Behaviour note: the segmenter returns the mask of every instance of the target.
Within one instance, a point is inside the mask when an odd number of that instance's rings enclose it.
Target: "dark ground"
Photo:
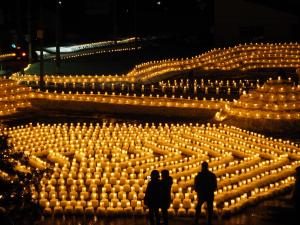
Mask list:
[[[269,199],[254,206],[246,209],[241,212],[231,216],[227,218],[215,217],[213,221],[213,225],[254,225],[252,224],[261,225],[294,225],[298,224],[298,215],[295,217],[292,205],[289,201],[289,193],[284,195],[279,196],[273,199]],[[82,217],[77,217],[42,217],[41,219],[34,222],[35,225],[85,225],[83,224],[95,225],[149,225],[146,216],[115,217],[96,217],[92,218]],[[171,225],[193,225],[194,221],[192,217],[171,217],[169,223]],[[200,225],[205,224],[205,219],[203,216],[200,220]],[[20,225],[23,223],[15,223]]]
[[[214,225],[285,225],[294,225],[298,224],[298,215],[295,214],[292,204],[289,200],[290,196],[290,193],[286,193],[273,199],[266,200],[256,205],[243,210],[240,212],[227,217],[219,217],[215,216],[213,222]],[[12,225],[10,224],[18,225],[86,225],[84,224],[93,225],[148,225],[147,216],[136,216],[104,217],[94,217],[74,216],[66,217],[62,216],[58,217],[51,217],[37,216],[36,218],[23,216],[25,217],[20,216],[9,218],[9,222],[5,222],[5,218],[1,218],[1,225]],[[171,217],[169,223],[171,225],[193,225],[193,217]],[[200,220],[200,225],[205,224],[205,217],[203,216]]]

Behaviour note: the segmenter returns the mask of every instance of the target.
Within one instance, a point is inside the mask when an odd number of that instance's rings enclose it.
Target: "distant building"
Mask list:
[[[260,4],[264,1],[236,0],[215,0],[214,9],[214,39],[215,45],[220,46],[231,44],[247,42],[272,41],[288,41],[290,40],[295,41],[299,36],[299,29],[300,25],[298,16],[279,7],[273,7],[272,2],[268,2],[272,4]]]

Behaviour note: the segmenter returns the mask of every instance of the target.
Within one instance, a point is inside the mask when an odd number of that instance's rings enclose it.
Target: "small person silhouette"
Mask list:
[[[172,178],[169,174],[169,171],[165,169],[161,171],[162,178],[161,181],[161,196],[160,194],[161,200],[161,208],[163,219],[164,225],[168,225],[168,208],[170,207],[171,199],[171,187],[173,183],[173,179]]]
[[[159,175],[160,177],[158,170],[152,170],[150,177],[151,179],[148,184],[146,190],[144,200],[144,204],[148,206],[149,210],[149,214],[148,216],[150,224],[151,225],[159,225],[160,223],[159,206],[160,208],[160,190],[161,192],[160,184]]]
[[[208,163],[204,161],[201,165],[202,167],[201,172],[199,172],[195,178],[194,183],[194,188],[197,194],[197,199],[198,199],[196,207],[195,224],[198,224],[198,222],[201,212],[201,207],[204,202],[206,202],[207,206],[208,220],[208,225],[212,225],[213,208],[214,196],[214,192],[217,188],[217,182],[216,175],[208,170]]]

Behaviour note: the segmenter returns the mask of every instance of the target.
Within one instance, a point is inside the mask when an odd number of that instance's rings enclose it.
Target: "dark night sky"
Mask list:
[[[170,0],[86,0],[82,1],[68,0],[61,0],[61,38],[63,42],[95,40],[104,39],[121,36],[131,36],[135,34],[142,35],[164,35],[183,36],[194,35],[205,38],[209,38],[208,34],[214,22],[214,0],[184,0],[180,1]],[[2,40],[6,33],[10,36],[14,33],[18,33],[20,37],[27,33],[27,7],[28,1],[32,1],[32,12],[31,16],[32,32],[34,38],[36,30],[41,24],[40,15],[42,15],[42,26],[45,30],[45,42],[52,43],[55,39],[56,0],[11,0],[0,4],[0,27],[3,31]],[[299,0],[286,0],[282,1],[266,0],[244,0],[250,2],[255,2],[286,11],[297,15],[297,12],[300,7]],[[40,8],[43,9],[41,14]]]
[[[208,0],[186,0],[180,3],[172,0],[123,0],[115,1],[111,0],[97,1],[85,1],[84,6],[69,0],[65,0],[65,4],[62,10],[63,20],[63,30],[70,35],[82,32],[91,37],[96,36],[109,36],[113,35],[118,36],[138,34],[146,35],[151,34],[162,34],[169,33],[176,34],[185,33],[189,34],[196,31],[192,26],[196,20],[201,24],[209,26],[209,19],[208,12],[212,13],[213,9],[209,7]]]
[[[135,34],[146,35],[161,34],[170,33],[175,35],[197,33],[194,28],[195,21],[201,25],[207,27],[211,26],[211,17],[213,12],[213,8],[210,0],[186,0],[182,1],[164,0],[89,0],[82,1],[66,0],[61,0],[61,21],[62,39],[66,40],[79,39],[94,39],[105,38],[115,36],[130,36]],[[4,12],[5,18],[1,26],[10,31],[15,30],[22,34],[27,33],[27,21],[26,17],[28,0],[13,0],[1,6]],[[43,9],[42,15],[43,25],[48,39],[53,39],[53,35],[55,30],[55,17],[56,7],[55,0],[31,0],[32,4],[32,29],[35,30],[40,26],[40,5]]]

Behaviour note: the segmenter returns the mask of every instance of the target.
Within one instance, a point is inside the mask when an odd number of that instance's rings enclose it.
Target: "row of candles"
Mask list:
[[[137,39],[136,37],[130,37],[132,38],[127,38],[118,40],[114,40],[95,42],[69,46],[60,46],[60,52],[65,54],[61,56],[62,60],[74,59],[74,58],[93,55],[95,54],[99,54],[119,52],[125,52],[129,51],[140,50],[141,48],[140,46],[132,47],[122,47],[122,46],[134,43]],[[55,53],[56,49],[55,47],[47,47],[43,53],[45,58],[50,59],[56,60],[55,55],[50,53]],[[30,64],[23,70],[26,71],[30,68],[31,64]],[[36,55],[40,56],[40,51],[36,51]],[[108,47],[111,49],[103,49],[106,48]]]
[[[136,37],[129,37],[131,38],[126,38],[118,40],[99,41],[99,42],[86,43],[77,45],[69,46],[61,46],[61,52],[64,53],[72,53],[84,50],[90,49],[94,49],[104,47],[113,46],[117,44],[124,44],[133,43],[136,39]],[[57,48],[53,47],[47,47],[46,50],[51,52],[51,51],[55,52]]]
[[[137,97],[135,93],[133,96],[119,94],[121,95],[116,96],[113,92],[111,96],[106,93],[101,95],[99,91],[96,95],[92,92],[89,94],[78,94],[80,93],[73,94],[70,92],[66,94],[63,91],[61,94],[57,94],[55,90],[54,93],[42,92],[32,92],[30,87],[24,87],[17,85],[14,81],[2,79],[0,83],[2,89],[0,92],[0,105],[2,106],[0,111],[0,115],[10,115],[16,112],[19,108],[31,107],[30,99],[34,98],[56,100],[60,100],[89,101],[103,103],[121,104],[142,105],[148,106],[171,107],[182,107],[186,108],[189,107],[218,109],[222,103],[222,101],[208,101],[204,98],[201,102],[196,98],[192,101],[189,97],[186,101],[182,97],[177,100],[173,95],[171,99],[167,98],[167,95],[161,96],[157,95],[155,97],[151,94],[147,97],[142,94],[140,97]]]
[[[239,69],[243,71],[248,70],[262,68],[298,68],[300,64],[300,60],[299,56],[300,48],[298,43],[268,44],[259,44],[248,44],[232,47],[234,48],[222,49],[214,49],[208,52],[192,58],[190,59],[177,59],[157,61],[142,64],[135,67],[128,75],[133,76],[138,76],[140,80],[146,81],[147,80],[162,74],[156,71],[160,70],[163,72],[172,72],[176,71],[180,68],[182,70],[200,69],[209,70],[228,70]],[[258,59],[254,62],[254,53]]]
[[[149,97],[142,94],[139,98],[135,93],[133,96],[125,95],[115,95],[113,92],[112,95],[102,94],[83,94],[75,93],[77,94],[67,93],[63,93],[65,92],[59,94],[55,93],[51,93],[47,92],[34,92],[30,94],[30,98],[43,100],[64,101],[76,101],[85,102],[104,103],[124,105],[128,105],[150,107],[159,107],[188,108],[201,109],[216,110],[221,108],[226,102],[224,99],[218,101],[213,98],[211,100],[207,100],[204,97],[203,100],[198,100],[198,98],[192,99],[189,96],[188,99],[183,99],[183,97],[177,98],[176,99],[174,95],[172,98],[167,98],[167,95],[161,96],[158,95],[155,97],[150,94]]]
[[[233,81],[232,82],[220,80],[212,81],[211,80],[205,81],[202,78],[199,84],[196,78],[194,82],[190,82],[188,78],[185,82],[182,78],[178,83],[175,79],[172,86],[170,81],[164,82],[160,82],[156,85],[153,84],[149,85],[129,83],[122,83],[118,84],[112,83],[107,84],[103,83],[78,83],[74,82],[70,83],[52,83],[47,81],[45,84],[46,88],[55,89],[72,90],[72,92],[77,91],[81,89],[80,93],[81,92],[87,90],[107,92],[107,91],[112,92],[124,94],[122,93],[127,92],[134,92],[138,94],[146,93],[157,94],[168,94],[166,95],[175,94],[178,96],[180,94],[189,97],[186,95],[196,95],[201,94],[207,95],[209,94],[216,95],[216,97],[226,94],[230,97],[232,93],[238,94],[242,94],[244,91],[258,87],[260,81],[250,82],[240,80],[239,82]],[[31,82],[27,81],[22,83],[28,86],[39,86],[39,81]]]
[[[229,63],[235,63],[239,61],[239,57],[244,57],[249,56],[248,59],[254,59],[264,57],[282,57],[286,54],[290,55],[297,58],[297,54],[299,53],[299,43],[250,43],[245,45],[240,44],[236,46],[222,49],[220,48],[214,49],[206,53],[206,57],[214,62],[219,62],[221,65],[222,59],[226,66]],[[256,52],[259,54],[254,54]]]
[[[171,92],[175,94],[178,90],[184,94],[186,93],[190,93],[191,91],[195,94],[199,93],[210,94],[214,94],[218,95],[226,93],[227,95],[231,95],[233,92],[237,92],[240,94],[247,90],[252,89],[259,87],[259,79],[253,82],[241,81],[237,82],[234,80],[230,82],[228,79],[227,81],[219,80],[212,81],[210,80],[205,81],[202,78],[200,82],[195,78],[191,83],[189,78],[185,80],[181,79],[178,83],[175,79],[171,84],[170,80],[158,82],[162,93]],[[151,85],[150,91],[152,92],[155,90],[153,85]]]
[[[300,120],[300,86],[293,86],[290,80],[283,80],[279,76],[277,80],[268,80],[263,86],[258,88],[247,94],[242,95],[238,101],[233,101],[233,103],[225,107],[225,111],[228,115],[233,116],[250,118],[255,119],[262,119],[285,120]]]
[[[0,54],[0,60],[7,60],[15,57],[16,55],[16,53],[3,53],[5,54]]]
[[[30,101],[29,100],[29,95],[31,91],[31,87],[24,87],[16,84],[16,83],[17,82],[2,78],[0,80],[0,116],[4,116],[9,115],[16,113],[18,109],[23,108],[30,107],[31,105]]]
[[[157,79],[171,73],[177,73],[187,71],[194,69],[213,70],[228,70],[239,69],[243,71],[248,70],[264,68],[296,68],[300,67],[300,47],[298,43],[268,44],[259,44],[247,44],[243,46],[236,46],[232,48],[224,49],[213,49],[212,51],[204,53],[195,57],[183,59],[170,59],[158,61],[152,61],[138,65],[131,71],[128,74],[111,77],[105,76],[98,76],[98,82],[127,82],[148,81],[154,78]],[[39,79],[37,75],[25,76],[21,76],[20,74],[16,74],[12,77],[19,82],[26,80],[29,81],[34,81]],[[92,81],[88,81],[89,77],[85,77],[86,81],[92,83]],[[68,83],[70,81],[64,81]]]
[[[45,92],[32,92],[30,87],[24,87],[17,85],[15,81],[8,80],[2,79],[0,83],[2,89],[0,93],[0,105],[2,106],[0,111],[0,115],[10,115],[15,113],[21,108],[31,108],[31,99],[34,98],[53,100],[60,101],[85,101],[89,102],[117,104],[136,105],[159,107],[191,108],[196,108],[211,109],[215,110],[220,108],[225,101],[222,99],[218,101],[212,98],[211,100],[206,100],[205,96],[201,102],[196,96],[193,101],[189,96],[188,99],[183,99],[183,95],[179,98],[175,98],[174,94],[170,99],[166,94],[162,96],[159,95],[153,96],[152,95],[146,96],[142,93],[139,97],[134,94],[133,96],[125,95],[115,95],[114,91],[111,95],[106,94],[108,93],[103,94],[91,92],[90,94],[80,94],[77,92],[73,94],[71,92],[67,93],[63,92],[59,94],[54,91],[54,93],[50,93],[46,90]]]
[[[190,79],[186,78],[188,79],[172,80],[160,81],[158,84],[159,86],[168,88],[172,87],[179,88],[190,88],[191,86],[195,86],[203,88],[215,88],[219,87],[220,88],[224,87],[229,88],[253,88],[259,86],[261,82],[258,78],[256,81],[242,80],[237,81],[235,80],[213,80],[207,79],[209,80],[200,79],[202,80],[194,79]],[[97,87],[101,87],[101,89],[105,89],[107,87],[113,90],[117,87],[121,87],[123,90],[129,87],[133,90],[140,85],[144,89],[151,87],[151,92],[155,87],[155,85],[136,84],[132,83],[131,84],[127,83],[107,83],[109,84],[98,82],[97,78],[91,81],[94,82],[88,82],[88,80],[83,80],[83,76],[62,75],[57,80],[51,81],[52,78],[55,79],[53,75],[49,80],[47,74],[46,76],[45,83],[46,87],[51,86],[57,87],[61,86],[65,88],[67,87],[71,87],[75,88],[79,86],[84,88],[88,87],[94,89]],[[29,86],[31,85],[38,86],[39,82],[38,80],[32,81],[26,80],[21,83]]]
[[[141,49],[140,45],[139,47],[135,47],[119,48],[112,49],[106,50],[99,50],[91,52],[86,52],[80,53],[64,56],[61,57],[62,60],[68,60],[80,57],[89,56],[97,54],[113,53],[120,52],[127,52],[139,50]],[[52,58],[55,60],[56,60],[56,58]]]
[[[294,183],[293,175],[295,167],[299,165],[300,154],[298,145],[292,142],[279,139],[267,138],[262,135],[226,125],[174,124],[109,124],[78,124],[34,124],[3,129],[11,138],[15,151],[24,151],[30,156],[46,162],[42,166],[49,164],[55,165],[50,177],[45,176],[41,182],[41,192],[33,191],[33,197],[38,199],[46,214],[76,213],[96,214],[114,214],[135,213],[142,214],[147,212],[143,202],[144,193],[148,182],[147,178],[153,169],[169,169],[170,173],[174,180],[172,187],[172,203],[169,210],[170,214],[177,215],[194,215],[197,198],[193,188],[193,180],[200,168],[200,162],[205,160],[209,162],[210,168],[218,177],[218,188],[215,201],[215,212],[220,210],[224,213],[232,213],[265,197],[273,195],[290,187]]]
[[[172,80],[163,80],[159,82],[160,87],[161,86],[165,86],[169,87],[173,86],[180,87],[188,86],[194,84],[198,84],[202,87],[231,87],[235,88],[240,87],[246,88],[247,87],[254,87],[259,86],[262,81],[260,81],[260,79],[249,81],[251,80],[234,80],[236,79],[229,80],[225,80],[219,79],[221,80],[215,79],[217,80],[205,79],[192,79],[188,78],[184,79],[183,78],[179,80],[176,79]]]
[[[195,98],[195,100],[179,98],[178,100],[174,95],[172,98],[167,98],[167,95],[161,96],[157,95],[155,99],[151,94],[148,98],[142,94],[141,97],[125,95],[115,95],[113,92],[112,95],[96,93],[91,92],[91,94],[81,94],[63,93],[57,94],[56,92],[52,93],[32,92],[30,88],[17,86],[15,82],[8,80],[1,80],[1,86],[3,89],[0,93],[0,102],[1,108],[0,115],[9,115],[17,112],[18,108],[31,107],[30,99],[34,98],[64,101],[85,101],[89,102],[117,104],[150,106],[153,107],[168,107],[185,108],[218,109],[223,108],[225,112],[232,116],[260,119],[285,120],[300,120],[300,115],[299,111],[300,105],[298,102],[299,96],[299,86],[292,86],[288,84],[279,77],[276,83],[269,81],[263,86],[251,93],[242,95],[239,101],[234,101],[230,104],[222,99],[218,100],[212,99],[208,102],[204,97],[201,101]],[[217,114],[216,118],[221,120],[227,117]]]
[[[35,141],[38,145],[39,149],[43,148],[47,149],[55,146],[48,146],[49,143],[62,142],[59,148],[69,144],[77,144],[72,147],[80,147],[79,141],[84,143],[89,144],[89,138],[95,139],[95,144],[106,145],[111,139],[110,130],[124,130],[122,129],[136,130],[140,132],[145,132],[143,138],[148,138],[151,140],[156,140],[155,145],[159,144],[166,145],[171,145],[173,139],[180,141],[181,145],[186,145],[185,142],[194,144],[199,145],[204,148],[206,143],[213,147],[212,142],[216,142],[221,139],[226,139],[226,135],[236,138],[230,141],[239,140],[236,144],[244,143],[246,148],[253,143],[260,146],[260,148],[265,150],[270,149],[274,152],[270,153],[273,155],[275,151],[279,154],[294,153],[298,151],[298,144],[280,139],[268,138],[262,135],[233,127],[219,125],[218,129],[216,126],[200,126],[199,124],[195,124],[195,128],[189,126],[193,126],[185,124],[181,126],[178,124],[165,125],[159,124],[158,129],[154,124],[150,125],[146,123],[145,127],[133,125],[127,128],[126,124],[118,125],[112,128],[110,127],[106,128],[104,123],[102,126],[98,122],[94,127],[93,123],[88,126],[85,122],[82,126],[79,124],[69,124],[60,124],[52,126],[44,124],[21,126],[10,128],[3,128],[10,133],[13,133],[18,130],[19,135],[14,136],[25,140],[30,139],[34,141],[34,143],[29,143],[29,147],[32,152]],[[172,133],[172,139],[168,139],[168,143],[160,134],[157,138],[159,139],[152,138],[154,132],[158,133],[157,129],[167,133],[178,129],[184,133],[182,137]],[[120,136],[112,136],[114,140],[123,140],[125,148],[129,148],[132,144],[134,147],[134,142],[125,141],[131,137],[128,133],[124,133],[120,131]],[[219,151],[222,149],[218,156],[222,155],[227,148],[238,148],[230,145],[226,144],[218,143],[218,146]],[[27,151],[24,149],[26,145],[19,144],[14,146],[16,150],[18,146],[22,147],[21,151]],[[68,132],[75,132],[76,135],[72,134],[69,138]],[[198,151],[197,149],[193,148],[192,151]],[[52,137],[48,140],[46,137]],[[103,139],[100,142],[99,138]],[[180,147],[179,142],[177,147]],[[140,135],[134,139],[139,138]],[[88,137],[84,139],[85,135]]]

